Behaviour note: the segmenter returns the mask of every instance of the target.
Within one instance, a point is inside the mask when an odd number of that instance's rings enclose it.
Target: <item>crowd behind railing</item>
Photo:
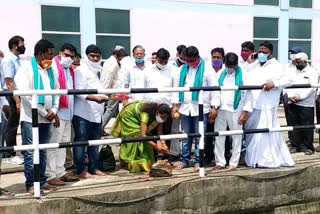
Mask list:
[[[134,46],[131,58],[122,46],[116,46],[111,56],[101,65],[101,47],[90,45],[86,48],[85,55],[81,57],[74,46],[68,43],[63,44],[58,55],[54,56],[55,47],[50,41],[42,39],[35,44],[34,51],[34,58],[22,64],[19,56],[25,53],[24,39],[20,36],[13,36],[8,43],[10,51],[5,57],[0,53],[1,86],[4,91],[13,91],[11,95],[0,97],[2,111],[0,136],[7,147],[17,145],[17,129],[21,124],[22,145],[33,145],[34,116],[38,118],[36,125],[39,130],[39,144],[100,140],[103,135],[110,135],[116,138],[128,138],[185,133],[199,133],[203,127],[203,132],[222,132],[228,130],[251,130],[267,128],[272,129],[279,127],[277,114],[279,103],[283,102],[288,126],[309,126],[314,124],[314,106],[319,114],[319,100],[316,87],[294,88],[284,89],[294,84],[318,85],[318,73],[308,63],[308,57],[299,46],[289,50],[291,61],[286,65],[281,65],[273,56],[273,45],[267,41],[261,43],[256,53],[253,42],[244,42],[241,46],[241,56],[231,52],[225,54],[224,48],[214,48],[211,52],[211,60],[205,61],[195,46],[178,45],[174,63],[169,62],[170,54],[164,47],[153,53],[151,64],[145,60],[145,49],[140,45]],[[295,165],[290,153],[303,152],[307,155],[311,155],[315,152],[314,143],[314,130],[310,128],[289,131],[289,147],[281,132],[267,131],[242,135],[227,135],[209,136],[205,138],[204,156],[205,164],[215,164],[212,170],[216,171],[226,168],[231,171],[236,169],[240,163],[250,167],[265,167],[269,168],[290,167]],[[2,154],[13,164],[24,164],[26,191],[34,195],[34,170],[40,170],[40,188],[46,190],[54,190],[67,183],[89,178],[93,175],[106,176],[101,167],[99,156],[99,146],[76,146],[71,149],[60,148],[41,150],[39,158],[39,168],[33,165],[33,151],[22,151],[23,159],[14,149]],[[152,165],[159,159],[168,159],[171,163],[178,162],[177,169],[181,170],[192,165],[195,171],[200,170],[199,137],[166,140],[129,143],[121,144],[119,153],[120,165],[130,172],[150,172]],[[178,87],[192,88],[190,90],[175,92],[160,89],[157,93],[99,94],[94,93],[71,95],[38,95],[36,102],[36,112],[32,106],[32,96],[18,96],[14,91],[46,90],[77,90],[134,88],[132,92],[143,92],[143,88],[169,89]],[[192,90],[193,87],[211,87],[209,86],[236,87],[232,90]],[[259,90],[254,89],[240,90],[242,86],[264,86]],[[105,127],[110,122],[112,117],[116,117],[109,134]],[[1,188],[0,196],[11,196],[15,194]],[[65,169],[75,168],[75,174],[69,174]],[[195,149],[191,150],[194,142]]]

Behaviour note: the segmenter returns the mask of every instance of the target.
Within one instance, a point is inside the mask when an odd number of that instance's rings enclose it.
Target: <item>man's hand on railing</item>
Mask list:
[[[106,100],[107,102],[107,97],[103,96],[98,96],[88,95],[87,98],[87,100],[93,101],[100,104],[105,102]]]
[[[268,81],[268,82],[264,84],[264,90],[267,91],[268,91],[274,88],[275,86],[273,82],[272,81]]]

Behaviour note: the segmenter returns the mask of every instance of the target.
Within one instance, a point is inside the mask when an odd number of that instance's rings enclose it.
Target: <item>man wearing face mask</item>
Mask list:
[[[74,141],[100,140],[102,135],[102,119],[104,107],[104,104],[107,99],[106,95],[90,95],[84,94],[75,96],[75,105],[73,121],[73,125],[75,132],[75,137]],[[103,89],[103,79],[101,74],[102,68],[100,64],[101,62],[101,50],[97,46],[92,44],[87,47],[85,52],[86,56],[82,59],[81,64],[75,71],[75,89]],[[105,174],[99,170],[99,150],[98,146],[87,147],[89,161],[88,166],[88,170],[86,169],[85,160],[85,147],[73,147],[74,161],[76,168],[76,172],[81,178],[85,179],[89,178],[93,175],[104,176]]]
[[[254,43],[250,41],[245,41],[247,42],[242,43],[241,48],[241,58],[239,62],[239,64],[243,69],[247,69],[246,68],[248,64],[247,61],[250,55],[254,52],[254,47],[255,49]]]
[[[288,106],[288,115],[290,119],[288,121],[290,126],[309,125],[314,125],[314,111],[315,101],[316,89],[312,88],[307,88],[305,89],[287,89],[287,94],[289,99]],[[308,56],[302,52],[295,55],[296,70],[292,72],[291,77],[293,80],[293,84],[318,84],[318,74],[313,68],[308,65]],[[291,146],[290,153],[303,152],[307,155],[312,155],[315,149],[313,145],[314,137],[314,132],[311,128],[310,130],[293,131],[291,135]]]
[[[200,57],[198,49],[194,46],[190,46],[185,51],[185,58],[186,64],[181,67],[180,76],[175,82],[175,87],[191,87],[212,86],[216,86],[218,85],[217,81],[206,66],[204,60]],[[181,114],[181,123],[183,132],[188,133],[199,133],[199,92],[182,92],[177,96],[175,97],[174,104],[172,111],[172,115],[178,112]],[[209,92],[204,92],[204,101],[203,108],[205,129],[204,130],[206,133],[206,125],[209,117],[214,121],[217,115],[217,110],[220,104],[219,99],[219,93],[215,91],[211,91]],[[180,169],[188,167],[191,157],[191,151],[193,139],[184,139],[182,142],[182,161],[178,167]],[[195,161],[194,170],[197,171],[200,169],[199,162],[200,164],[199,153],[199,139],[195,139],[196,144],[195,149]]]
[[[20,55],[25,53],[24,39],[20,36],[14,36],[9,40],[8,44],[10,52],[2,61],[2,85],[4,90],[9,90],[11,91],[16,89],[16,84],[14,80],[16,73],[20,66]],[[19,127],[20,107],[20,98],[17,96],[6,96],[8,101],[11,109],[11,114],[9,115],[5,133],[6,138],[5,139],[7,146],[16,146],[17,144],[16,140],[18,125]],[[9,157],[8,162],[14,164],[23,164],[23,159],[14,155],[17,153],[13,152],[6,155]]]
[[[264,86],[263,90],[252,90],[253,98],[253,111],[248,114],[248,120],[244,129],[271,128],[279,127],[277,112],[282,89],[291,85],[291,81],[283,71],[280,64],[273,56],[273,46],[270,42],[266,41],[259,45],[259,54],[256,60],[254,56],[255,52],[249,56],[247,69],[250,73],[250,85],[262,85]],[[281,166],[286,166],[290,167],[295,165],[284,139],[282,132],[269,132],[267,133],[246,134],[246,143],[247,147],[245,157],[246,164],[250,167],[256,167],[277,168]]]
[[[115,50],[113,55],[107,59],[103,66],[103,70],[102,73],[104,80],[104,88],[109,89],[113,89],[122,88],[121,73],[120,75],[121,69],[120,71],[121,66],[120,62],[124,57],[128,56],[127,52],[124,49],[124,48],[120,46],[116,46]],[[119,101],[117,100],[109,100],[106,107],[103,117],[103,130],[106,125],[110,120],[116,113],[119,105]]]
[[[145,56],[145,49],[140,45],[138,45],[133,48],[133,60],[134,60],[133,64],[126,72],[124,78],[124,83],[126,88],[143,88],[145,87],[144,82],[145,73],[147,66],[144,58]],[[134,101],[139,101],[144,100],[144,96],[143,94],[135,93],[136,94],[132,94],[128,95],[130,96],[129,102]],[[128,103],[124,100],[124,104]]]
[[[217,47],[211,50],[211,59],[207,66],[211,70],[211,74],[218,80],[223,70],[225,69],[223,61],[225,54],[224,49],[222,48]],[[208,165],[209,164],[214,160],[214,146],[215,138],[211,136],[207,136],[205,140],[205,161]],[[214,125],[215,124],[210,121],[207,125],[207,131],[210,132],[214,132]],[[229,136],[227,136],[226,141],[226,145],[229,146],[230,144]]]
[[[52,64],[52,68],[55,73],[59,78],[59,84],[61,90],[70,89],[75,89],[74,76],[74,72],[71,66],[73,62],[76,52],[76,48],[71,44],[65,43],[61,48],[58,56],[54,57]],[[57,116],[56,125],[50,143],[54,143],[71,142],[71,128],[74,109],[74,95],[62,95],[60,98],[59,108],[57,112],[58,118]],[[66,149],[53,149],[51,150],[47,150],[47,154],[46,175],[48,178],[48,184],[56,186],[65,185],[65,182],[69,182],[78,181],[80,178],[72,176],[66,174],[66,170],[64,166],[66,159]]]
[[[220,107],[218,111],[218,115],[215,122],[215,131],[226,131],[228,126],[230,130],[241,130],[243,125],[247,122],[247,114],[252,111],[252,96],[251,91],[238,90],[236,91],[220,91]],[[227,53],[224,60],[226,68],[223,71],[219,78],[219,86],[242,86],[247,84],[248,78],[246,73],[238,64],[238,56],[234,53]],[[215,151],[214,149],[216,166],[215,165],[214,170],[220,170],[226,166],[225,149],[225,136],[217,136],[216,138]],[[242,135],[232,135],[232,155],[230,159],[229,164],[228,170],[235,170],[238,165],[240,158],[242,139]]]
[[[174,82],[178,77],[178,69],[174,66],[169,66],[168,61],[170,57],[169,51],[161,47],[156,53],[157,58],[156,59],[155,65],[148,69],[148,70],[145,74],[145,84],[146,88],[167,88],[174,87]],[[160,103],[167,104],[172,109],[175,98],[173,97],[177,96],[177,93],[171,92],[166,93],[147,93],[145,96],[145,100],[149,102],[157,103],[162,104]],[[179,130],[179,120],[173,120],[170,116],[163,126],[163,134],[178,134]],[[175,161],[179,160],[181,152],[181,147],[178,139],[174,139],[176,140],[171,140],[170,147],[170,160]]]
[[[23,91],[36,90],[51,90],[60,88],[58,75],[55,74],[51,67],[52,63],[52,59],[54,56],[54,45],[47,40],[42,39],[36,43],[34,50],[34,56],[30,62],[25,64],[19,68],[14,80],[16,83],[18,89]],[[59,105],[60,96],[54,95],[49,95],[47,96],[38,96],[38,106],[39,140],[39,144],[45,144],[49,143],[53,133],[54,123],[57,127],[59,124],[59,119],[56,113],[57,113]],[[20,117],[21,123],[22,145],[32,145],[32,109],[31,105],[32,101],[32,96],[21,96],[21,115]],[[34,194],[34,176],[33,155],[33,151],[23,151],[26,182],[26,189],[29,194]],[[57,188],[47,183],[47,177],[45,176],[46,162],[46,150],[40,150],[40,181],[41,189],[51,190],[55,190]]]
[[[177,52],[175,62],[172,64],[177,67],[182,67],[180,66],[184,65],[185,61],[184,60],[184,52],[186,48],[186,46],[184,45],[180,45],[176,48]]]
[[[289,56],[290,60],[288,64],[284,65],[285,67],[285,71],[288,76],[292,76],[295,72],[296,70],[295,57],[298,53],[303,52],[302,48],[298,47],[294,47],[289,50]],[[288,112],[288,103],[289,101],[287,93],[287,89],[283,89],[283,93],[282,97],[284,108],[285,116],[287,124],[291,124],[293,123],[289,120],[291,119]],[[292,142],[292,138],[291,136],[292,132],[289,132],[288,135],[289,141]]]

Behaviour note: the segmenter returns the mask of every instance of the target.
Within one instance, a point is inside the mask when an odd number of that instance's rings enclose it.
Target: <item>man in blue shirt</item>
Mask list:
[[[14,76],[15,78],[16,73],[20,66],[20,59],[19,55],[24,54],[25,52],[24,39],[20,36],[14,36],[9,40],[8,45],[11,52],[3,58],[2,63],[2,76],[1,78],[3,89],[12,91],[16,89],[16,85],[14,81]],[[17,131],[19,125],[20,109],[20,98],[17,96],[6,96],[8,101],[12,112],[9,116],[5,134],[6,146],[13,146],[17,145],[16,139]],[[23,162],[22,158],[15,157],[15,152],[7,154],[9,158],[10,156],[9,162],[16,164],[22,164]]]

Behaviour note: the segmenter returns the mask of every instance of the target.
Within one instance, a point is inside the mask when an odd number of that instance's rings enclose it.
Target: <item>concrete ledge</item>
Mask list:
[[[208,176],[203,179],[198,178],[197,174],[191,172],[177,173],[171,178],[145,180],[138,177],[142,175],[122,175],[123,180],[96,183],[103,180],[96,179],[95,184],[77,185],[63,189],[42,199],[33,199],[24,195],[25,199],[7,200],[0,201],[0,214],[28,213],[37,214],[49,213],[70,214],[94,214],[111,213],[115,214],[136,213],[159,213],[164,214],[195,213],[290,213],[294,209],[309,209],[303,213],[318,213],[312,211],[318,209],[320,205],[309,203],[319,201],[320,197],[320,171],[319,162],[315,160],[309,161],[300,161],[295,168],[269,169],[255,169],[241,168],[234,172],[225,172],[213,173],[207,170]],[[157,195],[149,199],[144,199],[153,195]],[[81,200],[74,198],[69,197],[80,197]]]

